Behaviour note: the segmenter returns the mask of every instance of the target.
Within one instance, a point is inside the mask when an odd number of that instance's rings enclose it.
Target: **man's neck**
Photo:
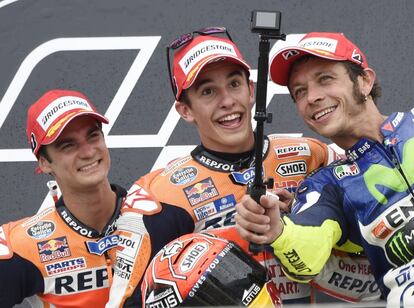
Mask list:
[[[347,130],[346,134],[337,136],[330,138],[334,143],[343,149],[348,149],[358,142],[361,138],[365,138],[382,143],[384,138],[381,132],[381,126],[387,116],[382,115],[376,106],[372,103],[368,105],[364,112],[361,112],[358,118],[353,121],[356,123],[353,130],[349,132]]]
[[[83,191],[71,192],[62,190],[62,195],[67,208],[80,222],[100,232],[101,232],[112,216],[115,208],[116,194],[111,188],[109,182],[105,182],[93,189]]]

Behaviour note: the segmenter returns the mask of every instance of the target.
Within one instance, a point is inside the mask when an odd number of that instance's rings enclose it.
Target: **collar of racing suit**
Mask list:
[[[114,211],[111,217],[104,228],[102,232],[98,232],[98,231],[84,224],[75,217],[68,209],[65,204],[62,195],[59,199],[55,204],[57,212],[65,223],[72,229],[76,232],[83,236],[90,238],[97,238],[105,236],[112,233],[117,229],[115,223],[120,214],[120,210],[122,206],[122,202],[127,193],[125,189],[115,184],[111,184],[111,189],[115,192],[117,197]]]
[[[194,149],[191,153],[191,156],[198,162],[202,165],[211,170],[226,172],[238,171],[244,169],[254,166],[255,156],[254,158],[255,151],[255,147],[249,151],[241,153],[232,153],[218,152],[208,149],[201,144]],[[269,140],[267,136],[265,136],[263,146],[263,158],[265,158],[267,154],[269,146]]]

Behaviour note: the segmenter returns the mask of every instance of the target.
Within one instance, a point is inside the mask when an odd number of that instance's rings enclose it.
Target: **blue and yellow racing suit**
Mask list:
[[[282,218],[284,225],[284,229],[281,235],[272,245],[288,276],[296,280],[307,281],[319,273],[330,255],[333,248],[349,252],[365,252],[371,264],[371,268],[383,294],[387,295],[395,287],[402,287],[400,295],[410,283],[414,283],[414,271],[410,273],[414,254],[414,195],[413,191],[414,177],[414,109],[406,113],[400,112],[390,115],[381,126],[381,132],[384,138],[382,143],[363,138],[346,151],[347,160],[332,164],[319,170],[305,180],[298,188],[291,214]],[[367,269],[355,267],[354,271],[362,271]],[[351,282],[339,282],[351,287]]]

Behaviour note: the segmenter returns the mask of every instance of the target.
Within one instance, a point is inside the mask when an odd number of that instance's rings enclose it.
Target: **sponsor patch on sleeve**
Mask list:
[[[130,210],[135,211],[141,213],[150,214],[157,213],[161,210],[161,206],[151,198],[149,194],[144,188],[137,184],[134,184],[129,190],[127,196],[124,201],[123,208],[122,210],[126,210],[126,211]]]

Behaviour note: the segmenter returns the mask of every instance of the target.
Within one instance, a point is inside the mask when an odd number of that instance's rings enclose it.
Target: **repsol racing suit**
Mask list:
[[[212,152],[200,145],[193,150],[191,155],[172,161],[165,169],[157,170],[138,179],[128,192],[122,216],[119,221],[119,229],[127,230],[124,236],[138,244],[139,249],[126,254],[120,251],[117,257],[119,266],[115,273],[109,308],[123,303],[135,287],[134,298],[141,300],[139,284],[149,261],[164,245],[184,234],[214,229],[219,230],[217,235],[235,241],[247,251],[248,243],[241,239],[234,227],[235,204],[246,194],[247,184],[254,179],[254,157],[253,152],[234,154]],[[293,191],[308,173],[338,158],[337,154],[324,144],[314,139],[277,137],[270,135],[264,142],[263,161],[264,177],[274,177],[274,188],[284,188]],[[274,279],[284,302],[296,300],[309,302],[310,288],[308,284],[299,284],[287,279],[281,270],[272,253],[264,252],[256,256],[263,264],[264,258],[270,275]]]
[[[0,229],[0,307],[11,307],[27,298],[33,307],[104,307],[109,297],[109,288],[112,277],[112,265],[108,252],[119,244],[121,248],[124,243],[118,243],[118,236],[114,233],[116,220],[119,216],[123,200],[126,195],[126,190],[116,185],[111,185],[112,190],[117,194],[115,211],[105,227],[101,233],[83,224],[74,217],[66,207],[62,197],[57,201],[54,207],[49,207],[32,217],[2,225]]]
[[[388,295],[387,302],[391,306],[409,303],[413,306],[414,264],[413,258],[414,252],[414,195],[413,191],[414,177],[414,109],[406,113],[400,112],[390,115],[381,126],[381,132],[384,138],[382,143],[363,138],[346,151],[347,160],[321,169],[303,182],[298,189],[291,215],[283,217],[284,229],[280,237],[272,244],[275,253],[279,258],[289,276],[299,280],[307,280],[319,273],[329,256],[333,247],[352,252],[364,250],[370,262],[373,273],[384,296]],[[358,285],[344,275],[338,276],[332,282],[343,288],[374,288],[374,285]],[[348,272],[365,272],[367,268],[348,268]]]

